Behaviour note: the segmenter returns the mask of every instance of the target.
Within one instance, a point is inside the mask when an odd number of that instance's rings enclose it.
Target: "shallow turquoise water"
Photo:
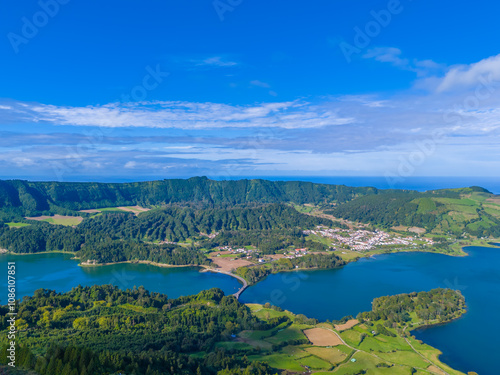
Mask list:
[[[242,302],[273,303],[289,310],[322,320],[339,318],[371,309],[371,301],[378,296],[426,290],[438,287],[447,287],[461,290],[467,300],[468,312],[461,318],[448,324],[414,332],[418,338],[442,351],[442,360],[455,368],[465,372],[475,371],[482,375],[499,374],[495,351],[499,348],[500,326],[494,322],[500,310],[500,248],[470,247],[466,249],[470,256],[460,258],[428,253],[403,253],[378,256],[352,263],[341,269],[283,273],[270,276],[263,281],[247,289],[241,296]],[[114,284],[124,289],[142,285],[149,290],[164,293],[172,297],[193,294],[212,287],[219,287],[227,294],[234,293],[240,286],[237,280],[225,275],[199,272],[198,268],[165,268],[136,264],[121,264],[103,267],[81,268],[69,255],[56,254],[18,256],[0,255],[0,269],[7,269],[7,260],[16,260],[18,297],[29,294],[40,287],[65,291],[77,285]],[[0,287],[6,291],[6,277],[1,277]],[[0,295],[1,303],[5,303],[6,296],[4,292]],[[485,327],[490,319],[494,324]]]

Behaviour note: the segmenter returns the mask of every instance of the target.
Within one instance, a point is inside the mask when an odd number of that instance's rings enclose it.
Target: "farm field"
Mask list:
[[[276,369],[294,372],[309,372],[316,375],[336,374],[351,375],[363,370],[372,375],[397,374],[406,375],[411,373],[420,375],[429,374],[444,375],[445,371],[450,375],[464,375],[461,372],[454,370],[438,360],[440,351],[409,337],[409,339],[416,351],[408,344],[405,338],[392,329],[387,330],[395,337],[375,332],[375,326],[384,321],[366,322],[360,323],[356,318],[337,325],[329,323],[304,324],[299,317],[288,311],[282,311],[278,308],[268,307],[258,304],[247,304],[253,315],[266,322],[278,319],[289,319],[271,329],[259,331],[241,331],[233,341],[218,343],[217,346],[230,350],[235,350],[241,355],[246,354],[250,360],[265,361]],[[414,312],[411,316],[413,323],[418,320]],[[337,329],[342,330],[341,334]]]
[[[30,217],[26,217],[27,220],[44,221],[54,225],[75,226],[81,223],[83,219],[83,217],[79,216],[69,216],[55,215],[53,216],[46,216]]]
[[[312,344],[316,346],[334,346],[342,344],[342,341],[337,334],[329,330],[322,328],[312,328],[304,331],[304,333]]]

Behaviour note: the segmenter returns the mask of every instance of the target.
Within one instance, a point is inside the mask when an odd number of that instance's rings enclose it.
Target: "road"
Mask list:
[[[248,286],[248,285],[247,281],[243,278],[230,272],[222,271],[215,269],[209,268],[205,269],[209,272],[214,272],[224,274],[235,278],[239,280],[243,284],[241,288],[235,293],[232,295],[235,296],[237,300],[243,292]]]

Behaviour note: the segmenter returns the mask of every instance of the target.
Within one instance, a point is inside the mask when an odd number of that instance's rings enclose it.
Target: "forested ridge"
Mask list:
[[[301,231],[320,225],[341,226],[338,222],[297,212],[291,204],[313,203],[316,210],[340,218],[390,229],[394,227],[421,227],[430,232],[461,237],[464,232],[477,237],[500,237],[500,207],[495,199],[490,204],[493,195],[484,189],[478,187],[420,192],[405,190],[380,190],[373,188],[353,188],[340,185],[258,180],[216,181],[201,177],[184,180],[169,180],[120,184],[39,182],[31,182],[18,180],[0,181],[0,247],[19,253],[31,253],[51,250],[74,252],[83,260],[94,260],[99,263],[132,260],[144,260],[174,264],[206,264],[207,260],[197,250],[202,248],[255,246],[262,254],[272,254],[289,247],[304,247],[318,251],[327,250],[327,246],[319,242],[307,240]],[[56,214],[84,216],[83,222],[74,228],[29,221],[30,226],[13,230],[2,224],[12,221],[26,223],[25,215]],[[140,205],[154,208],[137,216],[125,213],[104,213],[100,216],[75,210],[121,205]],[[436,248],[449,246],[443,239],[436,239]],[[191,240],[192,246],[182,247],[172,243],[182,243]]]
[[[422,193],[396,193],[360,197],[350,202],[325,212],[340,217],[350,220],[382,225],[387,227],[400,225],[417,226],[432,229],[436,226],[437,216],[429,212],[423,212],[419,211],[419,205],[415,200],[421,197]],[[458,198],[457,194],[452,195]]]
[[[83,261],[94,260],[100,263],[106,263],[130,260],[145,260],[176,265],[191,264],[207,264],[208,260],[196,249],[202,246],[214,247],[224,245],[242,246],[255,244],[259,246],[263,253],[272,253],[291,245],[309,245],[312,249],[325,250],[325,245],[305,240],[301,228],[312,228],[317,225],[333,225],[333,221],[299,213],[293,208],[283,204],[270,204],[251,208],[245,207],[197,209],[182,207],[172,207],[150,211],[137,216],[129,213],[104,213],[98,216],[86,218],[80,225],[73,227],[53,225],[43,222],[35,222],[29,226],[12,230],[5,225],[0,228],[0,246],[16,253],[33,253],[47,251],[75,252]],[[182,242],[189,238],[197,238],[201,244],[187,247],[169,243],[152,243],[157,241]],[[206,236],[220,232],[219,236],[211,239]]]
[[[18,180],[0,180],[0,208],[3,220],[9,220],[13,218],[41,214],[65,214],[79,210],[104,207],[133,205],[150,206],[178,203],[200,204],[204,206],[217,205],[232,205],[254,203],[273,203],[294,202],[299,204],[306,203],[316,203],[346,202],[359,195],[374,194],[379,190],[368,187],[349,187],[342,185],[315,184],[310,182],[253,180],[219,181],[211,180],[204,177],[195,177],[188,179],[174,179],[146,182],[122,183],[86,183],[64,182],[34,182]]]
[[[471,188],[439,190],[420,193],[412,191],[387,191],[381,194],[360,196],[348,202],[326,210],[325,213],[348,220],[378,225],[387,228],[398,226],[412,226],[424,228],[429,232],[434,230],[459,236],[465,232],[477,237],[487,236],[500,237],[500,207],[488,206],[486,199],[492,195],[485,189],[478,187]],[[476,194],[475,199],[468,199],[474,193]]]
[[[245,329],[269,329],[282,322],[263,322],[252,316],[248,308],[231,296],[225,296],[219,288],[203,291],[196,295],[171,299],[165,295],[149,292],[143,288],[123,291],[114,286],[77,287],[63,294],[41,289],[36,291],[33,297],[26,297],[18,306],[17,325],[20,345],[17,349],[17,367],[36,371],[39,375],[77,375],[124,374],[149,375],[172,374],[178,375],[219,374],[263,375],[275,373],[265,363],[252,363],[245,358],[237,358],[215,347],[215,343]],[[1,306],[0,330],[5,331],[9,325],[6,316],[7,306]],[[0,363],[7,364],[5,340],[6,335],[2,335],[2,351],[0,355]],[[187,354],[205,350],[207,355],[195,358]]]
[[[77,287],[65,293],[41,289],[19,303],[17,319],[18,343],[16,350],[16,365],[19,370],[38,375],[133,375],[265,375],[290,373],[272,368],[266,362],[278,357],[286,359],[286,363],[273,361],[277,366],[300,364],[305,354],[294,356],[289,353],[305,348],[317,351],[302,333],[304,329],[338,324],[353,318],[346,317],[339,322],[319,322],[301,314],[297,315],[268,304],[243,306],[232,296],[225,296],[219,288],[203,291],[196,295],[170,299],[166,295],[149,292],[142,287],[123,291],[112,285],[88,287]],[[406,369],[407,373],[416,373],[414,351],[404,340],[390,339],[408,337],[411,328],[448,321],[465,313],[465,302],[461,292],[447,289],[434,289],[428,292],[402,294],[377,298],[372,303],[372,311],[357,314],[361,324],[344,331],[342,335],[358,352],[368,354],[370,369]],[[10,325],[6,318],[7,306],[0,306],[0,364],[7,364],[6,331]],[[248,337],[249,332],[261,338],[260,344],[273,343],[264,347],[254,345],[232,346],[240,343],[237,338]],[[360,373],[356,362],[339,362],[335,358],[334,363],[350,374]],[[383,353],[397,353],[397,363],[389,358],[382,359]],[[369,340],[378,344],[375,350],[363,344]],[[332,369],[327,365],[324,370]]]
[[[269,230],[303,228],[310,228],[319,225],[331,226],[333,224],[331,220],[301,214],[291,207],[283,204],[270,204],[252,208],[241,207],[198,209],[179,207],[169,207],[164,209],[145,212],[138,216],[131,214],[108,214],[85,221],[79,225],[80,229],[125,238],[134,238],[138,240],[161,241],[165,240],[177,242],[202,234],[212,234],[224,231],[234,231]]]

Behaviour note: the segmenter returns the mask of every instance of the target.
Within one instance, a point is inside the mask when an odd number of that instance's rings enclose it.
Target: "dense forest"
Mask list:
[[[349,187],[342,185],[315,184],[310,182],[253,180],[221,181],[210,180],[205,177],[195,177],[188,179],[175,179],[146,182],[124,183],[82,183],[60,182],[33,182],[18,180],[0,181],[0,204],[1,220],[8,221],[25,216],[35,216],[39,214],[66,214],[78,210],[114,206],[140,205],[145,207],[178,203],[198,204],[202,206],[233,205],[253,203],[278,203],[288,202],[317,204],[348,201],[359,195],[375,194],[379,191],[375,188]]]
[[[249,360],[254,355],[261,359],[260,354],[270,355],[281,352],[282,346],[311,345],[305,337],[281,341],[266,348],[250,345],[237,350],[218,344],[229,342],[247,332],[265,333],[276,340],[279,334],[289,327],[314,327],[319,321],[300,315],[295,315],[267,303],[259,310],[253,310],[217,289],[203,291],[196,295],[170,299],[165,294],[151,293],[141,287],[123,291],[113,286],[77,287],[63,294],[48,290],[40,289],[19,303],[17,316],[18,342],[16,349],[16,367],[27,374],[46,375],[113,375],[124,374],[147,375],[268,375],[288,372],[271,368],[268,364]],[[465,310],[465,302],[460,292],[446,289],[435,289],[428,292],[413,293],[375,298],[371,312],[360,313],[357,318],[366,324],[356,348],[360,348],[362,340],[370,335],[395,336],[408,334],[403,328],[414,324],[443,322],[460,316]],[[7,306],[0,306],[0,364],[7,364],[6,330],[10,327],[6,317]],[[380,339],[381,353],[394,352],[394,342]],[[350,371],[349,362],[342,367],[349,373],[360,373]],[[287,354],[291,361],[298,360]]]
[[[306,239],[302,231],[319,225],[330,226],[343,226],[337,221],[300,213],[292,207],[291,203],[315,203],[316,209],[337,218],[366,223],[385,228],[414,226],[438,233],[462,237],[464,232],[477,237],[500,237],[500,207],[486,204],[492,195],[484,189],[478,187],[429,191],[424,193],[402,190],[380,190],[372,188],[352,188],[341,185],[329,185],[304,182],[277,182],[261,180],[215,181],[199,177],[185,180],[169,180],[123,184],[33,182],[16,180],[0,182],[0,247],[18,253],[33,253],[51,250],[73,252],[83,260],[94,260],[99,263],[132,260],[144,260],[181,265],[186,264],[205,264],[209,261],[197,250],[205,248],[254,246],[263,254],[272,254],[289,247],[305,247],[315,251],[328,250],[324,244]],[[130,213],[103,213],[99,215],[78,212],[85,220],[74,228],[40,222],[29,221],[30,226],[13,229],[2,223],[13,221],[28,223],[23,215],[50,214],[54,213],[76,215],[74,210],[136,204],[156,208],[136,216]],[[462,198],[474,194],[482,195],[480,200],[472,201]],[[436,248],[446,249],[448,242],[436,240]],[[177,244],[188,241],[192,245],[182,247]]]
[[[293,208],[283,204],[271,204],[252,208],[202,209],[172,207],[154,210],[137,216],[129,213],[104,213],[98,216],[87,218],[79,225],[75,227],[53,225],[43,222],[35,222],[29,226],[12,230],[6,225],[0,227],[0,246],[17,253],[33,253],[47,251],[58,251],[75,252],[83,261],[92,260],[103,263],[131,260],[145,260],[177,265],[190,264],[207,264],[208,261],[197,249],[203,246],[213,247],[225,245],[237,246],[250,245],[258,245],[262,253],[272,253],[289,246],[307,246],[315,250],[325,250],[326,246],[319,243],[305,240],[301,228],[312,228],[317,225],[333,225],[333,221],[299,213]],[[156,242],[173,242],[184,241],[189,238],[198,239],[198,245],[186,246]],[[220,232],[219,236],[211,239],[206,236]]]
[[[281,271],[287,271],[297,269],[326,269],[342,267],[346,264],[339,256],[329,253],[331,254],[309,254],[302,257],[291,259],[283,258],[271,263],[250,267],[242,267],[237,269],[236,273],[246,279],[251,285],[261,280],[272,273],[277,273]]]
[[[265,322],[253,317],[247,307],[241,304],[232,296],[226,297],[220,289],[204,290],[197,295],[170,299],[165,295],[149,292],[143,288],[122,291],[112,285],[87,287],[77,287],[63,294],[41,289],[36,291],[33,297],[26,297],[18,306],[17,324],[21,346],[17,348],[17,363],[19,368],[30,369],[41,375],[92,375],[124,373],[142,375],[174,374],[178,375],[221,374],[262,375],[275,373],[264,363],[252,363],[245,358],[237,358],[221,349],[215,349],[215,343],[245,329],[270,329],[280,324],[280,320]],[[2,331],[9,327],[6,316],[7,306],[3,306],[0,327]],[[5,341],[0,356],[0,363],[7,364]],[[204,356],[190,356],[189,353],[206,352]]]
[[[360,313],[358,319],[373,321],[382,320],[386,321],[390,326],[393,323],[403,323],[411,320],[410,314],[414,312],[421,321],[428,321],[437,320],[440,322],[448,321],[460,315],[465,307],[465,299],[459,291],[439,288],[427,292],[423,292],[381,297],[375,299],[372,304],[372,311]]]
[[[371,196],[364,196],[325,212],[336,216],[341,217],[349,220],[381,225],[387,227],[402,225],[422,227],[431,230],[436,226],[436,215],[426,211],[419,211],[419,204],[413,201],[422,194],[416,193],[412,194],[400,192],[390,194],[386,194]]]
[[[243,207],[201,209],[170,207],[159,210],[153,210],[137,216],[130,214],[108,214],[84,221],[79,226],[84,231],[106,234],[116,237],[150,241],[165,241],[182,242],[189,238],[212,234],[224,231],[242,231],[285,230],[297,228],[313,228],[318,225],[332,226],[334,222],[330,220],[302,214],[291,207],[283,204],[270,204],[251,208]]]

